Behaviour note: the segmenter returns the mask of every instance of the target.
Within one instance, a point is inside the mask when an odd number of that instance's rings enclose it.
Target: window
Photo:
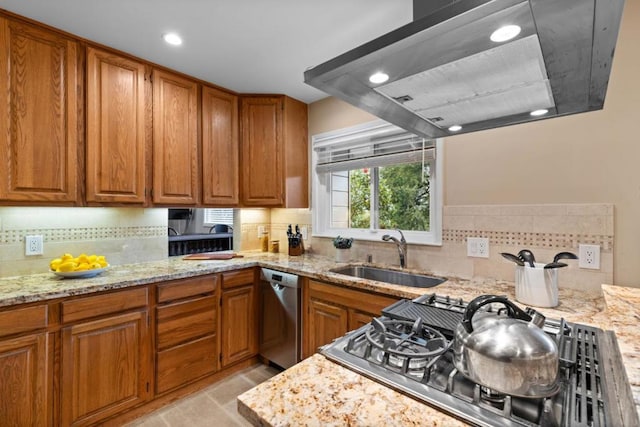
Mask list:
[[[441,244],[441,156],[436,156],[441,141],[424,139],[383,121],[377,121],[358,126],[313,136],[313,207],[314,235],[329,237],[341,235],[368,240],[378,240],[391,229],[401,229],[410,243],[425,244]]]
[[[233,208],[208,208],[204,210],[204,219],[203,221],[204,225],[224,224],[229,226],[233,226]]]

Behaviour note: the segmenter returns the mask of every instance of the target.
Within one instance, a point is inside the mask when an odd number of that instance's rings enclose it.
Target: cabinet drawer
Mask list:
[[[216,290],[217,284],[217,276],[213,275],[205,276],[205,277],[182,280],[178,280],[158,285],[157,290],[157,298],[158,302],[165,302],[213,292]]]
[[[190,340],[210,334],[215,333],[216,329],[216,320],[217,314],[216,297],[211,296],[169,305],[157,308],[157,345],[158,349],[163,349]]]
[[[156,383],[157,393],[162,393],[176,387],[216,371],[218,355],[217,348],[217,335],[212,335],[158,353],[157,366],[157,374]]]
[[[35,330],[43,328],[47,326],[48,312],[46,305],[40,305],[26,308],[14,309],[8,311],[0,312],[0,336],[7,336]]]
[[[357,290],[356,290],[315,281],[309,279],[308,284],[309,298],[327,301],[346,307],[353,308],[366,313],[379,313],[388,306],[396,302],[399,298]]]
[[[113,313],[117,313],[147,305],[147,286],[130,290],[117,292],[68,301],[62,302],[62,322],[66,323],[84,319]]]
[[[244,270],[222,273],[222,285],[223,289],[227,289],[250,284],[254,284],[255,278],[254,269],[246,269]]]

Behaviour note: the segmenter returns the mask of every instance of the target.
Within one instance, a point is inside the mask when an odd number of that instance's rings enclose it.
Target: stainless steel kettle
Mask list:
[[[503,296],[483,295],[470,302],[465,311],[462,322],[457,326],[453,343],[454,363],[459,372],[469,379],[494,391],[511,395],[530,398],[536,398],[554,395],[559,391],[560,385],[558,380],[559,364],[559,355],[556,342],[542,330],[545,318],[541,313],[529,308],[524,311]],[[506,308],[508,317],[495,312],[477,311],[483,306],[492,303],[502,303]]]

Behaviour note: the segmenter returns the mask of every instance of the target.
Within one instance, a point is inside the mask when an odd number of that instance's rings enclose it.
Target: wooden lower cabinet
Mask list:
[[[223,273],[222,285],[221,318],[222,342],[222,368],[244,359],[257,355],[258,351],[257,296],[257,287],[255,279],[255,272],[252,268],[229,273]]]
[[[308,303],[307,336],[307,346],[310,351],[309,355],[313,353],[319,347],[345,334],[349,331],[348,324],[348,320],[349,316],[348,309],[330,302],[312,299]]]
[[[177,280],[158,285],[157,297],[159,302],[156,318],[156,394],[160,395],[219,371],[219,357],[218,312],[219,300],[217,288],[218,278],[216,274],[192,279]]]
[[[150,365],[148,329],[148,314],[146,308],[97,320],[83,322],[62,328],[61,381],[61,424],[65,426],[89,425],[144,402],[151,396],[150,385]]]
[[[53,391],[52,387],[54,354],[53,352],[54,334],[47,332],[49,314],[47,305],[28,306],[0,311],[0,426],[50,426],[54,424],[52,411]]]
[[[303,358],[309,357],[314,354],[318,348],[351,331],[370,322],[372,318],[380,315],[382,309],[396,302],[398,298],[352,289],[308,279],[304,286],[303,319]]]
[[[175,388],[186,384],[206,375],[216,372],[218,365],[217,336],[214,334],[167,349],[158,353],[157,358],[157,365],[156,388],[158,395]]]
[[[52,359],[49,349],[49,333],[39,333],[7,340],[0,340],[0,426],[52,426],[50,406],[52,390],[49,386],[52,373],[51,365]]]

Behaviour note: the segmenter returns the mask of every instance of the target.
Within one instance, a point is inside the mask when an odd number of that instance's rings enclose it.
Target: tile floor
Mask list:
[[[250,426],[251,424],[238,414],[237,409],[236,397],[244,392],[265,381],[281,371],[272,367],[260,364],[249,368],[232,375],[204,389],[135,420],[126,425],[126,427],[168,427],[187,426],[191,427],[210,426]]]

